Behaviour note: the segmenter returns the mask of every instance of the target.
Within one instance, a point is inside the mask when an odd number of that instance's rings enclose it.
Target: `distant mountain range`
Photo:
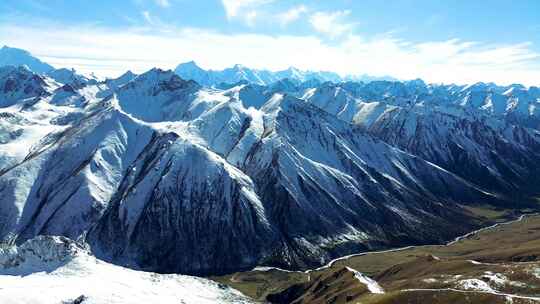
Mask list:
[[[19,245],[40,235],[59,235],[87,242],[97,258],[129,267],[159,272],[209,275],[234,272],[263,265],[306,270],[352,252],[445,241],[485,224],[489,219],[470,211],[479,205],[502,209],[536,208],[540,189],[540,89],[518,85],[502,86],[480,83],[468,86],[427,84],[422,81],[327,82],[290,68],[283,78],[267,84],[247,80],[256,73],[240,66],[225,70],[231,79],[215,79],[203,70],[190,68],[198,81],[156,68],[139,75],[129,72],[116,79],[100,80],[82,76],[71,70],[55,70],[38,73],[31,70],[31,62],[8,62],[11,66],[0,67],[0,240]]]
[[[336,73],[332,72],[316,71],[303,71],[293,67],[280,71],[274,72],[267,70],[262,70],[252,69],[238,64],[223,70],[205,70],[198,66],[194,61],[179,64],[174,72],[184,79],[193,80],[204,86],[219,86],[225,84],[231,84],[240,82],[244,82],[262,85],[269,85],[281,80],[288,79],[295,83],[299,83],[313,81],[320,83],[329,82],[342,82],[346,81],[367,82],[379,80],[395,81],[396,79],[388,76],[384,77],[376,77],[365,75],[352,76],[342,77]]]

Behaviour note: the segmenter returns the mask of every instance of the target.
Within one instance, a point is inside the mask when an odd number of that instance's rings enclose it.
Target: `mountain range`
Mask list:
[[[293,67],[280,71],[275,71],[251,69],[242,65],[237,64],[232,67],[221,70],[205,70],[200,67],[193,61],[179,64],[174,71],[182,78],[188,80],[193,80],[204,86],[211,86],[218,87],[239,82],[243,82],[261,85],[268,85],[284,79],[287,79],[296,83],[309,82],[319,83],[328,82],[339,82],[348,81],[367,82],[379,80],[386,80],[393,81],[397,80],[389,76],[379,77],[375,77],[367,75],[351,75],[343,77],[334,72],[316,71],[303,71]]]
[[[306,269],[322,265],[335,258],[355,252],[409,245],[439,243],[489,223],[487,219],[472,211],[481,206],[516,210],[537,208],[540,161],[540,91],[537,87],[511,86],[479,83],[465,86],[425,84],[422,80],[364,82],[320,79],[304,74],[293,79],[247,78],[248,70],[240,66],[217,73],[226,77],[227,82],[191,65],[172,72],[155,68],[139,75],[129,72],[115,79],[100,80],[68,70],[33,71],[31,62],[8,61],[0,70],[0,240],[19,246],[42,235],[62,236],[87,243],[92,254],[105,261],[138,270],[199,275],[223,274],[260,266],[276,266],[289,269]],[[178,76],[189,69],[191,76]]]

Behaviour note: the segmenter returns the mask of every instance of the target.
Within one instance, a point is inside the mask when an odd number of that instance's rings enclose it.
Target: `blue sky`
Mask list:
[[[73,67],[83,72],[93,72],[105,76],[115,76],[129,69],[139,73],[154,66],[173,69],[178,63],[194,59],[204,68],[222,68],[237,63],[252,67],[276,70],[294,66],[304,69],[329,70],[344,74],[392,75],[401,79],[423,78],[428,81],[466,83],[481,81],[493,81],[501,84],[517,82],[540,85],[540,1],[492,1],[392,0],[385,1],[357,0],[312,1],[252,0],[128,0],[124,1],[42,0],[1,0],[0,5],[0,44],[28,49],[32,53],[58,67]]]

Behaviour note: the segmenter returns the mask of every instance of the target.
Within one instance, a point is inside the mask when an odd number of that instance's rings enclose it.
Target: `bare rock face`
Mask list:
[[[67,300],[62,302],[62,304],[81,304],[88,300],[88,297],[84,296],[86,295],[82,295],[74,299]]]

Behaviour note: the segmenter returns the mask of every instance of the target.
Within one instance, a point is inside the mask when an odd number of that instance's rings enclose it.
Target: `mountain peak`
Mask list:
[[[26,50],[5,46],[0,49],[0,66],[6,66],[10,65],[15,66],[21,66],[26,65],[31,71],[41,74],[45,74],[55,69],[52,66],[31,55],[31,53]]]
[[[188,61],[183,63],[180,63],[177,67],[177,69],[183,68],[185,69],[189,68],[190,69],[203,69],[193,60]]]
[[[200,86],[195,81],[189,80],[185,80],[171,70],[165,70],[158,68],[152,68],[152,69],[139,75],[129,82],[130,87],[125,86],[126,89],[135,88],[146,90],[148,90],[149,94],[154,96],[163,91],[175,91],[180,89],[197,88]]]
[[[162,79],[166,78],[179,77],[173,71],[169,69],[165,70],[160,68],[155,67],[143,73],[138,76],[138,78],[142,78],[155,77]]]
[[[419,78],[415,78],[417,79],[410,80],[405,82],[412,85],[414,85],[425,86],[425,82],[421,79]]]
[[[10,47],[6,45],[4,45],[0,50],[1,52],[5,52],[16,53],[27,55],[32,55],[29,52],[23,49],[18,48]]]
[[[202,85],[210,86],[216,84],[211,81],[208,76],[209,72],[199,67],[195,61],[192,60],[187,62],[179,64],[175,69],[174,73],[181,77],[182,79],[189,80],[193,80]]]
[[[98,80],[93,74],[87,75],[80,74],[73,68],[62,68],[54,70],[47,73],[47,76],[62,84],[69,84],[74,85],[78,87],[88,84],[90,82],[94,83]]]
[[[130,70],[129,70],[117,78],[115,79],[127,79],[131,80],[136,77],[137,77],[137,74],[134,73]]]

